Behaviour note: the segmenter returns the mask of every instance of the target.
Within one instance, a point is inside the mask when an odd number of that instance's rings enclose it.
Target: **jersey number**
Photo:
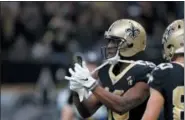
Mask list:
[[[180,86],[176,87],[173,91],[173,107],[174,105],[173,110],[173,119],[176,120],[184,120],[184,86]]]
[[[170,63],[163,63],[159,65],[153,70],[158,69],[164,70],[168,68],[173,68],[173,65]]]
[[[121,115],[112,111],[109,109],[108,110],[108,120],[112,120],[112,116],[114,120],[128,120],[129,118],[129,112],[125,113],[126,114]],[[113,93],[117,95],[121,95],[125,92],[122,90],[114,90]],[[107,87],[104,88],[108,91],[109,91],[109,88]]]
[[[138,64],[150,67],[151,68],[155,68],[156,65],[153,63],[152,62],[139,60],[140,61],[137,61]]]

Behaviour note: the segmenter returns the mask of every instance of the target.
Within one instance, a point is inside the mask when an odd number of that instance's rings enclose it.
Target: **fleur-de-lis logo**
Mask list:
[[[140,30],[134,26],[131,22],[129,22],[131,26],[130,28],[126,29],[126,34],[127,32],[129,36],[133,39],[134,39],[140,34]]]
[[[165,44],[163,43],[167,42],[168,39],[170,35],[174,32],[175,28],[172,26],[171,26],[168,28],[167,29],[164,34],[162,43]]]

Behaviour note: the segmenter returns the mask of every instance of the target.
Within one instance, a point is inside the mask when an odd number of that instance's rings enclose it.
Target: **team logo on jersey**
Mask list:
[[[133,84],[133,78],[134,77],[130,76],[127,78],[128,84],[128,85],[132,86]]]
[[[130,28],[126,29],[126,33],[128,33],[129,37],[132,37],[130,38],[134,39],[140,34],[140,30],[137,28],[130,22],[131,26]]]

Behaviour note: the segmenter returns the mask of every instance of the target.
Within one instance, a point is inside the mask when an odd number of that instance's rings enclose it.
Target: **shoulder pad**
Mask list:
[[[155,67],[156,65],[154,63],[146,61],[138,60],[140,61],[137,61],[133,64],[135,64],[135,67],[133,68],[135,80],[133,85],[134,85],[138,82],[143,82],[147,83],[148,81],[149,76],[152,71]]]
[[[160,64],[154,68],[152,72],[151,73],[151,79],[150,77],[149,82],[153,81],[153,79],[152,81],[153,77],[155,78],[159,78],[168,77],[169,71],[170,70],[174,67],[173,66],[171,63],[162,63]]]

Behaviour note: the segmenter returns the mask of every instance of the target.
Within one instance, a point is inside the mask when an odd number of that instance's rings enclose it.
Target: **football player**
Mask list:
[[[172,62],[159,64],[152,72],[151,76],[149,79],[149,84],[151,88],[150,90],[150,94],[151,94],[143,117],[142,120],[157,120],[159,116],[160,112],[164,105],[164,116],[166,120],[184,120],[184,24],[183,20],[177,20],[170,24],[167,28],[163,36],[163,38],[164,58]]]
[[[145,50],[146,44],[146,33],[143,27],[137,22],[132,20],[126,19],[122,19],[114,22],[110,27],[105,33],[105,39],[108,40],[108,45],[105,47],[108,59],[112,63],[99,70],[99,76],[100,82],[92,77],[91,74],[87,68],[84,61],[83,61],[81,66],[77,63],[75,64],[74,71],[70,68],[69,71],[71,73],[71,77],[66,76],[65,79],[70,80],[70,89],[79,93],[74,95],[74,101],[77,108],[81,115],[86,118],[92,115],[102,104],[106,106],[109,114],[108,117],[109,120],[140,120],[144,112],[146,105],[146,101],[149,95],[149,87],[145,81],[148,79],[148,75],[152,70],[155,66],[153,63],[141,61],[128,61],[133,60],[136,55]],[[81,102],[79,101],[78,96],[84,96],[86,89],[94,94],[92,94]],[[127,58],[128,62],[122,62]],[[81,90],[83,92],[78,92]]]

